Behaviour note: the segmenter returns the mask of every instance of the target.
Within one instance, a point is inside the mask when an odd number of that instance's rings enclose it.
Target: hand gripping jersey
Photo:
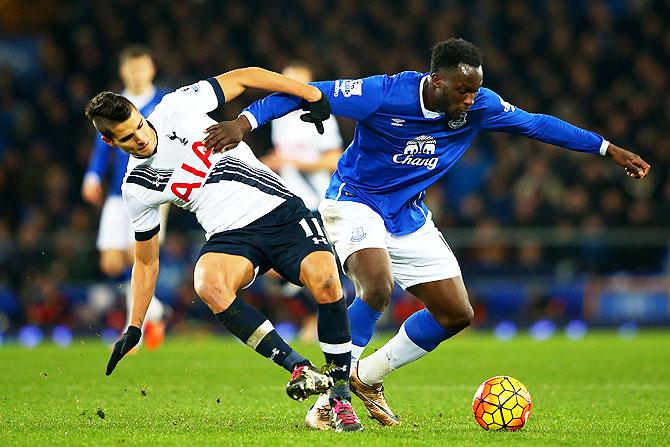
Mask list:
[[[96,131],[96,138],[90,156],[86,174],[86,177],[92,176],[101,181],[109,171],[111,162],[111,176],[108,188],[108,196],[121,196],[121,186],[125,175],[129,157],[127,153],[121,150],[114,150],[102,141],[100,133]],[[155,107],[168,92],[163,89],[152,88],[147,94],[140,96],[132,96],[123,91],[122,95],[129,99],[138,109],[139,112],[145,117],[152,113]]]
[[[353,118],[357,123],[353,140],[339,161],[337,171],[333,174],[326,198],[363,202],[382,216],[388,231],[396,235],[404,235],[418,230],[430,214],[423,201],[426,189],[448,171],[458,160],[480,131],[487,130],[514,133],[581,152],[605,154],[608,143],[600,135],[578,128],[552,116],[528,113],[506,102],[494,92],[486,88],[480,88],[469,111],[456,119],[425,109],[422,93],[429,75],[416,72],[403,72],[392,76],[380,75],[358,80],[339,80],[312,83],[329,99],[333,114]],[[255,127],[301,107],[302,100],[283,94],[273,94],[250,105],[243,113]]]
[[[209,239],[213,234],[243,227],[271,211],[294,195],[282,184],[281,179],[255,157],[248,145],[242,142],[235,148],[222,154],[214,154],[203,146],[204,130],[216,122],[205,115],[225,102],[224,94],[216,80],[211,78],[180,89],[164,97],[147,120],[157,134],[158,144],[153,155],[147,158],[130,157],[122,188],[125,204],[136,235],[136,240],[148,240],[159,231],[159,204],[170,202],[194,213]]]

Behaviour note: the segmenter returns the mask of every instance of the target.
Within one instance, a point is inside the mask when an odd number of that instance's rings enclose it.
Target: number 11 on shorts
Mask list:
[[[311,219],[312,226],[305,217],[299,222],[305,233],[306,237],[311,238],[314,244],[327,244],[328,242],[324,232],[318,221],[314,216]],[[317,232],[315,236],[314,230]]]

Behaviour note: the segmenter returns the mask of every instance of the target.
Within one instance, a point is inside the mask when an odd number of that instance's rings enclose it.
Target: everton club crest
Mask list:
[[[363,228],[364,227],[357,227],[353,229],[351,237],[351,241],[354,242],[358,242],[362,240],[366,237],[366,234]]]
[[[466,122],[467,116],[467,112],[462,112],[458,118],[448,121],[448,126],[452,129],[457,129],[463,126]]]

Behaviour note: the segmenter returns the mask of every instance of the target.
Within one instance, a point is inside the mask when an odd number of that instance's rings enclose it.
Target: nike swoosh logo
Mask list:
[[[365,399],[369,402],[384,413],[389,417],[399,422],[399,418],[393,414],[388,410],[369,398]]]

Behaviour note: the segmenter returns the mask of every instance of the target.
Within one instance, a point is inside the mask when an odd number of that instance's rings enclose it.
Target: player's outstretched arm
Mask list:
[[[297,81],[277,73],[256,67],[250,67],[231,71],[215,77],[223,91],[227,102],[237,97],[248,88],[254,88],[289,95],[292,99],[287,101],[285,113],[295,108],[304,100],[307,104],[308,113],[301,116],[302,121],[313,123],[322,135],[324,131],[323,121],[330,117],[330,104],[320,90],[314,86]],[[234,148],[242,139],[245,133],[253,128],[249,120],[250,115],[245,118],[241,116],[236,120],[219,123],[206,129],[207,136],[204,141],[205,146],[216,153]]]
[[[106,375],[110,375],[120,360],[134,347],[138,344],[141,336],[141,328],[151,300],[153,295],[159,268],[159,237],[156,233],[151,239],[144,241],[135,241],[135,260],[132,271],[131,282],[132,304],[130,311],[130,323],[127,330],[116,343],[106,368]]]
[[[481,129],[514,133],[579,152],[607,155],[618,165],[624,168],[628,176],[639,179],[644,178],[650,170],[650,165],[637,155],[627,150],[614,145],[596,133],[578,127],[551,115],[529,113],[508,103],[493,91],[482,88],[481,93],[484,97],[486,111],[481,125]]]
[[[247,132],[253,129],[249,119],[253,116],[244,112],[237,119],[230,121],[225,121],[212,125],[204,131],[207,135],[203,142],[208,149],[212,149],[214,153],[218,153],[232,149],[237,146]],[[320,134],[324,133],[323,121],[327,120],[330,116],[330,106],[326,97],[322,96],[317,102],[307,102],[307,112],[299,117],[304,121],[314,124],[317,130]]]
[[[619,147],[611,143],[610,142],[606,152],[607,156],[611,158],[614,163],[624,168],[627,175],[637,179],[642,179],[649,173],[651,166],[636,154],[625,149]]]
[[[217,76],[215,78],[219,83],[222,89],[227,102],[236,98],[248,88],[252,88],[274,92],[284,93],[301,98],[308,102],[317,102],[322,96],[321,91],[315,87],[292,79],[275,72],[256,67],[247,67],[233,70]]]

